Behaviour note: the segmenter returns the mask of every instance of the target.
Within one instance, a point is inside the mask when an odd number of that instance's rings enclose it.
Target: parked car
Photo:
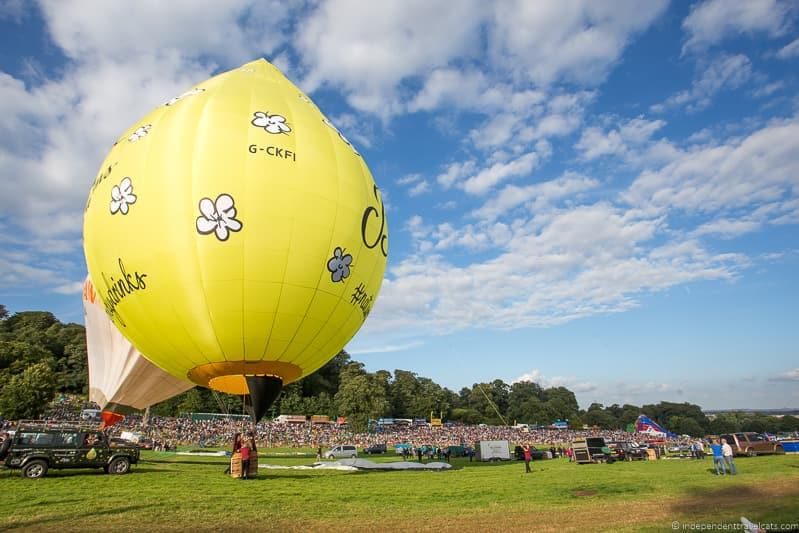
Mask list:
[[[531,452],[532,460],[540,460],[548,458],[547,451],[538,449],[534,446],[531,445],[530,448]],[[517,445],[514,449],[514,456],[516,460],[524,460],[524,451],[522,446]]]
[[[770,441],[763,435],[753,432],[741,432],[743,433],[724,434],[719,437],[725,439],[732,448],[734,455],[740,455],[755,456],[761,454],[781,454],[785,453],[782,444],[778,441]]]
[[[353,445],[338,445],[333,447],[324,454],[324,457],[329,459],[338,458],[353,458],[357,457],[357,448]]]
[[[607,444],[613,452],[617,460],[625,460],[629,461],[638,460],[648,460],[648,455],[646,447],[639,446],[638,444],[630,442],[616,442]]]
[[[129,472],[131,465],[138,462],[140,455],[140,449],[134,445],[112,445],[105,434],[92,427],[42,422],[20,424],[13,436],[5,440],[0,448],[0,460],[4,460],[7,468],[20,469],[23,477],[32,479],[45,476],[49,469],[84,468],[103,468],[107,474],[124,474]]]
[[[374,444],[366,448],[364,448],[363,452],[368,455],[375,454],[381,454],[386,453],[387,447],[385,443],[381,443],[379,444]]]

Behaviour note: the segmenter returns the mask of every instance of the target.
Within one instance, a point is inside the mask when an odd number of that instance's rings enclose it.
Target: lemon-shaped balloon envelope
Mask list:
[[[130,341],[155,364],[174,376],[223,392],[251,395],[256,419],[261,417],[284,385],[315,371],[339,352],[360,327],[373,306],[383,278],[387,255],[387,226],[381,196],[361,155],[297,87],[265,60],[258,60],[210,79],[163,104],[131,127],[111,149],[92,185],[84,216],[84,246],[88,269],[107,314]]]

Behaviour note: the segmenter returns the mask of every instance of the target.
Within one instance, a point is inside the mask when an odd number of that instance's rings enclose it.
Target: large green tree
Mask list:
[[[339,390],[334,398],[335,404],[339,415],[346,417],[349,427],[354,431],[363,431],[367,429],[369,420],[380,418],[389,410],[389,402],[386,396],[386,388],[382,378],[365,371],[362,363],[350,362],[344,368],[341,374]]]
[[[26,419],[38,418],[44,411],[53,398],[56,390],[56,376],[47,362],[40,362],[27,367],[20,373],[12,376],[6,384],[0,390],[0,414],[7,419]]]

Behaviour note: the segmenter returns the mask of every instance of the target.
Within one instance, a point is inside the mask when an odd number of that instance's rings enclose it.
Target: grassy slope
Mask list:
[[[712,461],[668,460],[600,465],[574,465],[562,460],[534,462],[534,473],[525,475],[523,463],[474,463],[454,459],[455,470],[444,472],[355,472],[260,469],[259,478],[249,481],[233,480],[223,474],[225,459],[190,457],[148,452],[129,476],[107,476],[98,471],[51,471],[44,480],[22,480],[18,471],[0,470],[0,529],[77,531],[96,530],[272,530],[290,531],[409,530],[509,531],[586,530],[671,530],[671,522],[737,522],[742,514],[755,521],[784,523],[799,522],[799,456],[738,458],[739,476],[718,477],[712,474]],[[313,463],[313,458],[292,458],[275,455],[260,458],[261,464],[303,465]],[[392,456],[378,460],[399,460]]]

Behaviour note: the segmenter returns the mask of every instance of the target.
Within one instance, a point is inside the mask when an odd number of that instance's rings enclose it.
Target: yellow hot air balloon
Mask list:
[[[137,349],[170,374],[222,392],[253,395],[253,404],[266,395],[270,404],[282,386],[313,372],[338,353],[362,325],[374,303],[383,278],[387,255],[387,225],[381,196],[361,155],[294,84],[266,60],[258,60],[210,79],[163,104],[134,125],[114,144],[92,185],[84,216],[84,246],[88,269],[107,314]]]

